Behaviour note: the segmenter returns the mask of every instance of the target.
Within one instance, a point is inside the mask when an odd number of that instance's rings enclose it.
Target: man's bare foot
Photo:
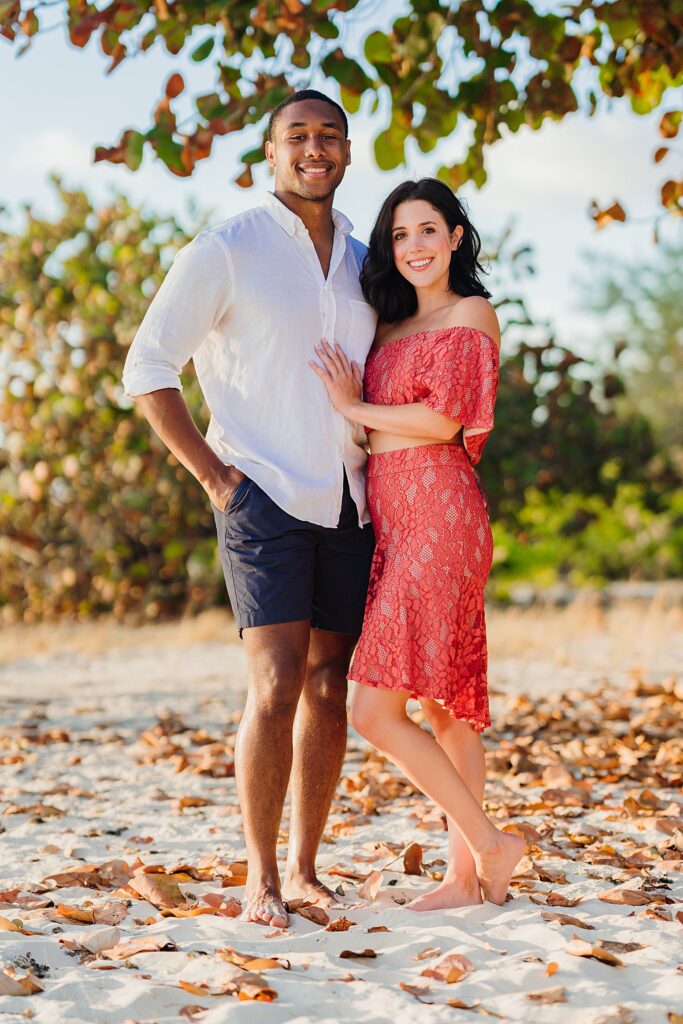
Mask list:
[[[245,909],[240,919],[244,921],[268,925],[277,928],[286,928],[289,922],[289,918],[281,895],[276,886],[270,885],[263,885],[260,889],[256,890],[250,895],[245,895],[244,903]]]
[[[292,901],[301,899],[314,904],[323,908],[328,908],[339,903],[339,897],[314,875],[308,876],[292,873],[286,873],[283,885],[286,901]]]
[[[485,899],[497,905],[503,905],[506,899],[509,883],[515,867],[526,851],[526,842],[519,836],[498,831],[497,837],[492,840],[483,852],[475,856],[478,877]]]
[[[463,879],[454,878],[446,878],[434,888],[418,897],[409,903],[407,909],[418,911],[425,911],[449,909],[474,905],[482,903],[479,881],[475,874]]]

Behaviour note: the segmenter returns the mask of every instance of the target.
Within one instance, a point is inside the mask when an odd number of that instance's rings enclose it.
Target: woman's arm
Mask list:
[[[461,425],[448,417],[432,410],[422,403],[388,406],[370,404],[362,401],[362,376],[356,363],[349,363],[338,343],[334,348],[324,340],[321,345],[316,346],[316,352],[323,366],[311,361],[310,365],[325,383],[334,407],[348,419],[361,424],[371,430],[379,430],[399,436],[450,441],[457,435]]]

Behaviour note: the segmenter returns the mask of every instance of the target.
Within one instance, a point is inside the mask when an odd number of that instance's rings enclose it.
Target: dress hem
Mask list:
[[[350,675],[348,681],[378,689],[382,689],[394,692],[408,692],[411,699],[419,700],[423,698],[433,700],[441,704],[448,713],[456,720],[466,722],[479,734],[491,726],[490,715],[483,720],[472,715],[464,715],[459,713],[456,703],[446,703],[447,698],[435,698],[428,694],[421,694],[413,690],[409,690],[401,685],[392,685]]]

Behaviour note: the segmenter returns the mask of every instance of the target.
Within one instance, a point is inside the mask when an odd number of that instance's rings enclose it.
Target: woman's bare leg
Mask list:
[[[436,701],[424,698],[420,702],[437,741],[479,804],[483,802],[485,779],[485,762],[483,745],[480,737],[468,723],[455,718]],[[448,864],[442,881],[428,892],[418,897],[409,904],[411,910],[422,911],[474,905],[482,902],[479,882],[473,857],[467,844],[453,819],[448,816]]]
[[[395,763],[418,788],[439,805],[454,822],[464,839],[473,857],[477,876],[485,898],[499,905],[504,903],[513,869],[525,851],[525,843],[520,837],[500,831],[488,818],[445,752],[433,737],[410,720],[406,714],[407,692],[377,689],[356,683],[351,712],[351,722],[357,730]]]

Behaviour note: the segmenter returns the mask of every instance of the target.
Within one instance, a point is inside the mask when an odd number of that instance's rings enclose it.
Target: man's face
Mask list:
[[[275,170],[275,190],[288,192],[310,201],[322,201],[332,195],[342,180],[350,159],[350,143],[346,138],[341,116],[330,104],[317,100],[302,100],[286,107],[279,115],[275,127],[273,140],[266,142],[266,155],[269,163]]]

